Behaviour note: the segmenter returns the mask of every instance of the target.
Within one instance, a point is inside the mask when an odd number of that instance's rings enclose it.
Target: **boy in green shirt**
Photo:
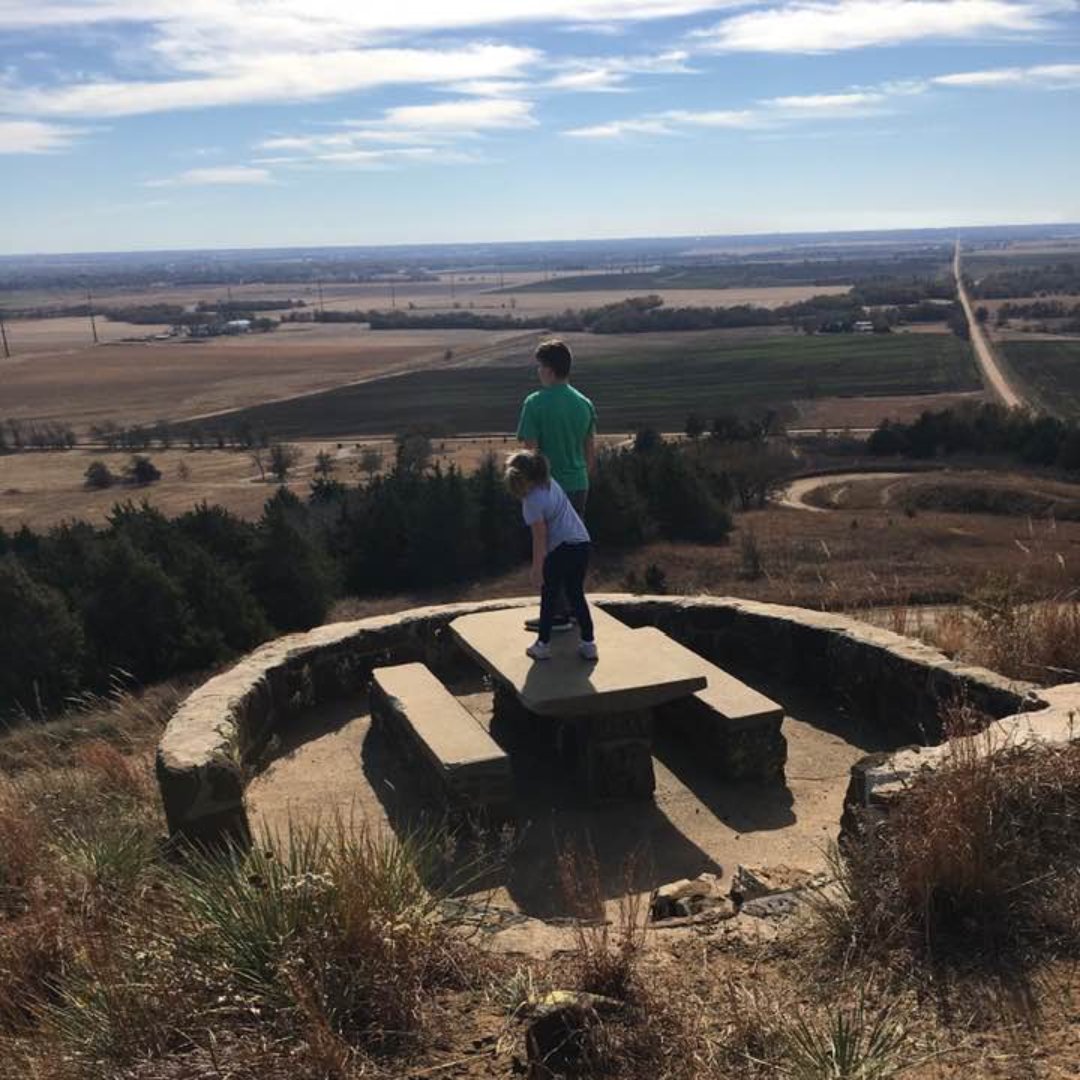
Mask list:
[[[540,343],[535,355],[542,389],[529,395],[522,405],[516,437],[529,448],[543,453],[550,463],[551,474],[565,492],[574,509],[584,518],[590,475],[595,463],[596,412],[592,402],[568,383],[573,354],[562,340],[553,339]],[[555,622],[554,629],[567,629],[571,624],[569,617],[564,615]]]

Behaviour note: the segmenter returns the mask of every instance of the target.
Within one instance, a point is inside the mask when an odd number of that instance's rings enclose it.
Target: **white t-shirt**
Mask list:
[[[522,501],[522,510],[525,523],[530,526],[542,519],[547,523],[547,554],[563,543],[575,544],[590,542],[590,536],[580,517],[557,481],[551,479],[548,484],[534,487]]]

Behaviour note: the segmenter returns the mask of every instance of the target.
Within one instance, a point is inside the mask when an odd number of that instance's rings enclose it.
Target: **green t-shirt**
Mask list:
[[[592,402],[569,384],[561,383],[534,392],[527,397],[522,407],[517,433],[518,440],[534,442],[549,461],[553,477],[567,493],[588,489],[588,473],[584,450],[585,439],[596,431],[596,413]]]

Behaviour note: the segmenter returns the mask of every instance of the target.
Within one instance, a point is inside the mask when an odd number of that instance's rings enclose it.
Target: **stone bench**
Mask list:
[[[690,663],[692,657],[702,663],[708,680],[706,688],[678,701],[660,706],[656,711],[656,722],[679,732],[706,755],[711,766],[725,779],[770,782],[783,779],[787,748],[781,729],[784,712],[782,707],[767,697],[691,651],[655,628],[646,627],[633,631],[643,649],[669,656],[674,661]]]
[[[423,663],[410,663],[374,670],[369,705],[373,723],[424,764],[437,792],[453,817],[481,815],[499,821],[509,816],[513,797],[510,759],[475,718],[449,692]]]

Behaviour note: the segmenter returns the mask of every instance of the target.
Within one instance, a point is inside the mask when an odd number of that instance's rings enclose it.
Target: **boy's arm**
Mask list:
[[[523,404],[520,415],[516,435],[518,441],[525,444],[528,448],[534,450],[538,448],[539,431],[535,410],[531,403],[532,399],[530,395]]]
[[[543,580],[543,566],[546,553],[548,531],[546,521],[541,518],[531,524],[532,544],[532,555],[531,578],[533,584],[539,586]]]
[[[583,449],[588,475],[592,476],[595,472],[596,460],[596,450],[595,439],[597,428],[597,418],[595,408],[589,401],[590,414],[591,412],[589,427],[583,443]]]

